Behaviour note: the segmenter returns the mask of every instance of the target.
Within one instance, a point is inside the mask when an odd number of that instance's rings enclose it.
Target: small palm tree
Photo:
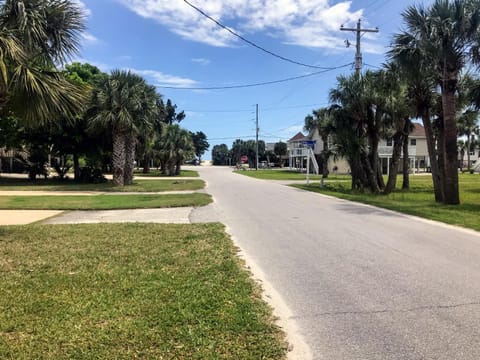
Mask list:
[[[182,128],[177,124],[165,126],[162,138],[161,147],[162,145],[161,153],[165,160],[166,164],[166,168],[170,176],[179,175],[181,170],[181,166],[182,162],[193,155],[195,150],[190,132]]]

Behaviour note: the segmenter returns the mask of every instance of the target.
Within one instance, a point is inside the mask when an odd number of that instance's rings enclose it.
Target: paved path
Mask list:
[[[234,174],[228,168],[198,168],[208,185],[206,190],[214,196],[214,204],[194,211],[191,217],[192,221],[219,220],[226,224],[229,231],[250,260],[263,271],[268,282],[276,289],[291,311],[291,319],[297,324],[315,359],[480,359],[480,238],[479,233],[430,222],[375,208],[315,194]]]

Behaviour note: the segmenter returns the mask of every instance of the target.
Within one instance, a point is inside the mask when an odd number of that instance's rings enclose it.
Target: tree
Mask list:
[[[421,60],[433,68],[441,91],[442,99],[442,121],[443,135],[440,148],[444,159],[443,188],[444,197],[443,201],[447,204],[459,205],[457,138],[456,114],[457,112],[456,99],[459,77],[467,62],[479,64],[479,58],[480,5],[478,0],[451,1],[447,0],[435,0],[430,7],[416,6],[409,7],[402,15],[407,28],[405,32],[396,37],[395,45],[397,54],[409,52],[420,54]]]
[[[193,143],[195,150],[195,154],[198,158],[199,159],[199,163],[201,163],[201,158],[203,154],[207,151],[210,145],[209,144],[206,135],[201,131],[199,131],[194,133],[192,132],[190,133],[192,138]]]
[[[327,178],[329,173],[328,168],[328,161],[330,157],[333,153],[328,147],[328,138],[334,133],[334,128],[333,121],[328,108],[321,108],[312,112],[312,115],[308,115],[305,119],[304,130],[309,131],[317,130],[321,138],[323,147],[322,151],[320,155],[320,162],[322,174],[321,187],[324,187],[324,179]]]
[[[68,154],[72,154],[73,158],[74,177],[76,181],[80,181],[80,165],[79,161],[81,156],[94,153],[97,157],[99,151],[99,147],[105,143],[104,139],[107,132],[95,132],[89,131],[89,122],[88,115],[85,111],[75,115],[74,117],[70,119],[63,117],[57,123],[53,125],[53,132],[58,143],[61,144],[61,151]],[[92,91],[97,84],[109,76],[96,67],[90,64],[74,62],[65,66],[64,75],[69,81],[82,87],[91,95]]]
[[[230,152],[227,145],[225,144],[219,144],[221,145],[217,145],[213,146],[212,151],[212,161],[213,165],[229,165],[230,157]]]
[[[169,99],[168,99],[166,104],[164,105],[162,101],[161,103],[161,107],[163,107],[163,122],[169,125],[171,125],[175,123],[180,123],[186,116],[183,110],[179,113],[176,112],[177,106],[178,105],[171,103],[173,102]]]
[[[189,131],[183,129],[177,124],[165,126],[160,142],[160,152],[164,158],[166,163],[166,170],[170,176],[180,175],[181,165],[187,157],[193,156],[195,150],[194,148],[192,139]]]
[[[0,7],[0,85],[0,109],[4,114],[13,112],[16,116],[26,123],[32,125],[41,124],[57,119],[60,113],[70,119],[86,105],[87,97],[83,89],[67,81],[62,74],[55,68],[59,64],[64,64],[68,58],[77,52],[81,33],[85,28],[85,17],[80,7],[71,0],[5,0]]]
[[[147,85],[143,78],[129,71],[114,70],[108,78],[103,79],[93,93],[92,120],[95,126],[110,130],[112,134],[113,148],[112,159],[114,184],[122,186],[131,183],[133,178],[133,168],[136,138],[141,128],[149,126],[156,114],[157,109],[156,105],[157,97],[154,88]]]
[[[287,155],[288,153],[288,147],[286,143],[280,141],[274,144],[274,152],[276,156],[280,159],[280,161],[282,164],[283,166],[282,157]]]

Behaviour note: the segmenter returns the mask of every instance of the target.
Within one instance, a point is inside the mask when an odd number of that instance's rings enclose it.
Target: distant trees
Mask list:
[[[226,144],[222,144],[218,145],[215,145],[212,149],[212,164],[215,165],[231,165],[231,153]]]
[[[191,139],[192,137],[193,145],[195,150],[195,154],[198,158],[199,163],[201,163],[201,158],[203,155],[208,149],[210,145],[209,144],[207,140],[207,136],[201,131],[199,131],[194,133],[190,131]]]

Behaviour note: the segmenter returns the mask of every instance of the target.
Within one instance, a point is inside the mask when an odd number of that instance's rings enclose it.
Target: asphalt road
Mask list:
[[[374,208],[314,194],[232,173],[229,168],[199,167],[202,178],[208,182],[207,192],[214,196],[215,205],[194,212],[191,221],[219,220],[226,224],[237,243],[260,268],[288,306],[303,338],[310,347],[314,359],[480,359],[480,237],[478,233],[458,229]]]

